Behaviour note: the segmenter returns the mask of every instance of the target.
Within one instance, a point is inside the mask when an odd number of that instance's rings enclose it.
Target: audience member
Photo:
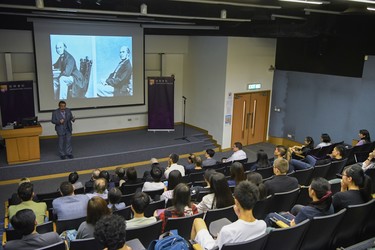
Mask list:
[[[91,176],[90,180],[85,183],[85,188],[86,190],[90,190],[90,192],[92,192],[94,185],[95,180],[99,178],[100,172],[101,172],[100,169],[94,169]],[[87,191],[86,192],[87,194]]]
[[[11,218],[11,223],[16,231],[20,232],[23,238],[16,240],[8,241],[4,247],[5,250],[32,250],[37,249],[57,243],[63,241],[56,232],[51,232],[40,234],[36,232],[36,227],[37,223],[35,213],[30,209],[24,209],[17,211],[15,215]]]
[[[359,132],[359,137],[360,139],[356,145],[357,146],[363,145],[367,143],[371,143],[371,140],[369,131],[365,129],[361,129]]]
[[[312,219],[312,217],[329,215],[334,213],[334,209],[332,203],[332,195],[330,183],[325,179],[321,177],[315,177],[312,181],[309,187],[309,197],[313,200],[310,204],[306,206],[296,205],[292,208],[291,213],[296,216],[294,220],[290,221],[292,226],[301,222],[307,219]]]
[[[102,170],[99,175],[99,178],[102,178],[106,180],[106,186],[107,184],[106,188],[108,189],[112,189],[111,188],[115,187],[115,183],[111,180],[111,176],[109,172],[105,170]]]
[[[302,158],[300,156],[304,156],[308,155],[306,154],[313,149],[314,149],[314,141],[312,137],[308,136],[304,139],[304,144],[301,146],[294,146],[289,148],[288,151],[288,159],[292,158],[296,158],[298,159]],[[301,155],[299,156],[297,155]]]
[[[222,208],[230,206],[234,204],[232,193],[228,185],[228,183],[223,173],[215,173],[211,175],[210,180],[210,189],[212,193],[205,195],[202,199],[202,200],[197,206],[199,212],[204,212],[211,209]]]
[[[196,156],[195,159],[195,164],[194,168],[186,172],[189,174],[194,173],[204,172],[202,171],[204,171],[202,167],[202,160],[200,156]]]
[[[74,189],[73,185],[69,182],[66,181],[61,183],[60,188],[61,197],[54,199],[52,203],[54,216],[55,214],[59,220],[66,220],[79,218],[87,216],[87,204],[89,199],[86,195],[82,194],[74,195]]]
[[[148,194],[141,192],[139,192],[134,195],[131,206],[132,212],[133,210],[134,215],[133,219],[129,220],[126,221],[127,227],[129,229],[136,228],[138,227],[147,225],[157,221],[155,216],[147,217],[145,217],[144,214],[145,210],[150,203],[150,198]]]
[[[257,153],[257,158],[256,163],[252,166],[251,170],[253,170],[253,171],[258,169],[271,167],[271,165],[268,159],[268,156],[266,152],[263,151],[265,150],[259,149]]]
[[[125,184],[125,169],[121,167],[117,167],[115,170],[115,175],[112,176],[112,180],[116,183],[118,183],[118,186],[121,186],[124,182]]]
[[[33,184],[29,182],[23,182],[18,188],[18,192],[17,192],[19,197],[22,201],[20,204],[16,205],[9,206],[9,219],[10,219],[19,211],[25,209],[31,209],[34,213],[35,214],[37,223],[40,224],[44,223],[46,216],[47,206],[45,202],[34,202],[33,199],[34,195],[35,195],[33,191]]]
[[[290,222],[289,226],[294,226],[299,223],[307,219],[311,219],[314,217],[321,216],[330,215],[334,213],[334,209],[332,205],[332,194],[329,182],[325,179],[321,177],[318,177],[313,179],[310,185],[308,190],[309,196],[312,200],[312,202],[306,206],[300,205],[296,205],[291,209],[291,214],[295,216]],[[271,218],[275,217],[275,213],[270,213],[265,220],[268,225],[272,227]]]
[[[363,171],[367,171],[365,170],[370,169],[375,168],[375,160],[374,162],[375,154],[375,148],[371,153],[370,151],[368,158],[362,163],[362,167]]]
[[[258,188],[253,184],[247,181],[243,181],[234,189],[234,197],[235,201],[234,210],[238,217],[237,221],[223,227],[220,231],[216,240],[211,236],[203,219],[195,219],[192,227],[191,238],[198,242],[202,247],[204,249],[214,249],[216,246],[220,250],[225,243],[236,243],[248,241],[257,237],[265,233],[266,231],[266,223],[262,220],[257,220],[253,215],[252,210],[258,200],[259,194]]]
[[[331,143],[331,139],[330,137],[327,133],[323,133],[321,136],[320,140],[322,141],[314,148],[320,148],[324,147],[329,146],[333,143]]]
[[[212,166],[217,164],[217,161],[212,157],[215,155],[215,151],[212,149],[207,149],[205,152],[205,158],[207,159],[203,160],[202,165],[204,167]]]
[[[192,171],[195,167],[196,156],[194,154],[190,153],[187,159],[188,163],[189,164],[185,165],[185,173],[187,174],[191,172],[189,171]]]
[[[136,169],[134,167],[130,167],[126,169],[126,177],[127,179],[125,183],[127,185],[137,184],[142,182],[142,180],[138,178]]]
[[[232,147],[233,153],[230,157],[225,160],[225,162],[230,162],[242,160],[246,159],[247,157],[246,153],[242,150],[242,143],[236,141]]]
[[[238,185],[241,181],[246,180],[246,176],[244,172],[244,169],[242,163],[238,162],[234,162],[230,167],[230,178],[228,181],[229,186],[233,186],[231,187]]]
[[[193,185],[195,186],[191,187],[191,194],[193,195],[197,195],[202,191],[209,191],[210,189],[210,183],[209,181],[211,177],[216,171],[213,169],[207,169],[204,173],[203,175],[205,184],[206,184],[205,186]]]
[[[341,182],[341,192],[336,193],[333,197],[333,205],[336,213],[342,209],[345,208],[349,205],[355,205],[364,203],[372,199],[371,192],[372,191],[371,180],[369,176],[365,175],[363,170],[362,170],[361,166],[357,165],[349,165],[343,170],[343,174]]]
[[[266,198],[267,196],[267,190],[265,184],[264,186],[262,175],[257,172],[254,172],[252,171],[247,174],[247,180],[254,184],[258,187],[259,191],[259,200],[262,200]]]
[[[70,173],[68,177],[68,181],[73,185],[74,189],[74,190],[84,187],[82,183],[78,181],[79,177],[78,173],[77,172],[73,172],[71,173]]]
[[[176,186],[180,183],[182,182],[182,177],[180,171],[176,170],[174,170],[170,172],[168,179],[168,183],[166,189],[161,196],[161,199],[166,200],[166,203],[168,199],[172,199],[173,197],[173,191]]]
[[[108,198],[107,181],[107,180],[103,178],[98,178],[100,179],[95,180],[94,185],[94,191],[91,195],[91,193],[85,194],[90,198],[91,198],[95,196],[98,196],[106,200]]]
[[[115,187],[111,189],[110,190],[108,193],[108,208],[111,209],[112,213],[114,211],[125,209],[126,205],[124,202],[121,202],[121,197],[122,193],[119,188]]]
[[[165,178],[168,179],[168,176],[171,171],[176,170],[180,171],[182,176],[185,176],[185,168],[181,165],[177,164],[178,160],[179,160],[179,156],[176,154],[171,154],[169,157],[168,163],[168,167],[166,169],[164,173]]]
[[[285,159],[286,157],[287,152],[287,148],[285,146],[281,145],[277,145],[275,148],[274,155],[276,160],[277,159]]]
[[[17,205],[21,203],[22,201],[19,197],[17,193],[18,192],[14,193],[13,193],[11,197],[8,201],[9,201],[9,206],[13,205]],[[24,178],[21,178],[18,184],[18,186],[25,182],[30,182],[30,179],[26,177],[22,177]],[[33,196],[33,201],[38,202],[37,194]]]
[[[91,198],[88,202],[87,209],[87,214],[86,221],[82,222],[78,229],[77,235],[76,239],[84,239],[94,237],[94,231],[95,225],[100,218],[111,213],[110,209],[107,206],[107,202],[99,196],[96,196]]]
[[[94,235],[95,239],[99,242],[104,249],[111,250],[131,250],[131,248],[126,245],[126,224],[123,218],[119,215],[111,214],[112,215],[107,215],[102,218],[96,223]]]
[[[151,171],[154,166],[157,166],[161,168],[162,169],[160,165],[159,164],[158,160],[155,158],[151,158],[150,163],[151,161],[151,168],[149,172],[148,170],[144,171],[144,172],[142,180],[142,181],[146,182],[147,180],[148,182],[153,181],[153,178],[151,176]]]
[[[316,165],[321,165],[336,161],[342,160],[344,155],[345,155],[345,147],[342,145],[337,145],[333,150],[331,154],[328,154],[326,158],[319,160],[314,157],[310,155],[308,155],[302,160],[291,159],[290,162],[290,166],[291,170],[298,170],[310,168],[315,166]]]
[[[164,232],[165,227],[167,219],[169,218],[173,218],[189,216],[190,216],[199,212],[198,211],[195,205],[191,201],[190,190],[188,186],[184,183],[179,183],[175,188],[173,194],[173,206],[166,209],[158,215],[159,219],[163,221],[162,231]]]
[[[146,191],[150,191],[164,189],[165,187],[164,183],[162,182],[161,181],[162,175],[163,177],[162,171],[158,163],[157,165],[153,166],[150,173],[152,178],[152,181],[146,181],[143,186],[142,191],[142,192]]]
[[[273,168],[274,176],[269,180],[268,180],[264,183],[266,187],[267,191],[267,195],[272,195],[276,193],[286,192],[298,188],[298,181],[295,177],[291,177],[286,175],[288,171],[289,165],[287,160],[282,158],[280,159],[276,159],[274,162]]]

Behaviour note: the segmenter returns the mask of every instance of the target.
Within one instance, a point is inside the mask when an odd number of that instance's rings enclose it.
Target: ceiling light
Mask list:
[[[223,10],[221,10],[220,16],[222,19],[226,19],[227,17],[227,12],[224,8]]]
[[[285,2],[301,3],[306,4],[313,4],[318,5],[325,4],[329,4],[329,2],[325,1],[321,1],[305,0],[280,0],[278,1]]]
[[[145,24],[140,25],[144,28],[155,29],[184,29],[191,30],[189,29],[198,30],[219,30],[219,26],[206,26],[188,25],[161,25]]]
[[[375,8],[367,7],[367,10],[371,11],[375,11]]]
[[[240,7],[258,8],[275,9],[281,9],[281,6],[269,5],[254,4],[246,3],[228,2],[223,1],[199,0],[169,0],[172,1],[184,2],[193,3],[211,4],[218,5],[226,5]]]
[[[38,9],[44,8],[44,0],[35,0],[35,4]]]
[[[350,1],[355,2],[366,3],[371,4],[375,4],[375,1],[373,0],[347,0]]]
[[[294,16],[286,15],[272,14],[271,16],[271,20],[275,20],[277,18],[287,19],[302,20],[306,20],[306,18],[302,17]]]
[[[102,0],[97,0],[96,3],[96,5],[101,5]]]
[[[76,0],[77,5],[78,4],[82,4],[82,1],[80,0]]]
[[[342,12],[335,11],[323,10],[317,9],[305,8],[304,10],[306,15],[310,14],[311,13],[315,13],[330,14],[340,15],[341,13]]]
[[[142,4],[140,7],[140,13],[144,15],[147,15],[147,5],[146,4]]]

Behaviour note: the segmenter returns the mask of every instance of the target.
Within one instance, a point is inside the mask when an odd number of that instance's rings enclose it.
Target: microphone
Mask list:
[[[184,96],[181,97],[185,100],[188,99]]]

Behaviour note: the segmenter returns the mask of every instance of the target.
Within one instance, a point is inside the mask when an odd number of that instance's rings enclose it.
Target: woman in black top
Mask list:
[[[369,176],[365,175],[364,171],[362,170],[361,166],[356,165],[352,165],[346,167],[343,172],[341,183],[341,192],[336,193],[333,197],[333,205],[336,213],[342,209],[345,208],[349,205],[355,205],[364,203],[372,199],[371,192],[372,189],[371,184],[371,180]]]

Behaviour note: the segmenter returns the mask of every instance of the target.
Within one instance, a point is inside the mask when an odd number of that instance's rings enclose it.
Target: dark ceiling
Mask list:
[[[204,0],[80,0],[0,0],[0,28],[23,29],[31,29],[31,24],[27,22],[27,17],[43,17],[112,21],[119,22],[133,22],[145,25],[145,34],[212,35],[266,37],[278,38],[283,37],[299,37],[303,38],[318,37],[373,37],[375,32],[375,11],[368,11],[367,7],[375,8],[375,3],[362,3],[346,0],[327,0],[321,5],[302,3],[294,3],[275,0],[238,0],[234,1]],[[141,4],[147,5],[147,14],[140,14]],[[36,8],[36,2],[44,2],[44,8]],[[226,10],[226,19],[220,18],[221,10]]]

